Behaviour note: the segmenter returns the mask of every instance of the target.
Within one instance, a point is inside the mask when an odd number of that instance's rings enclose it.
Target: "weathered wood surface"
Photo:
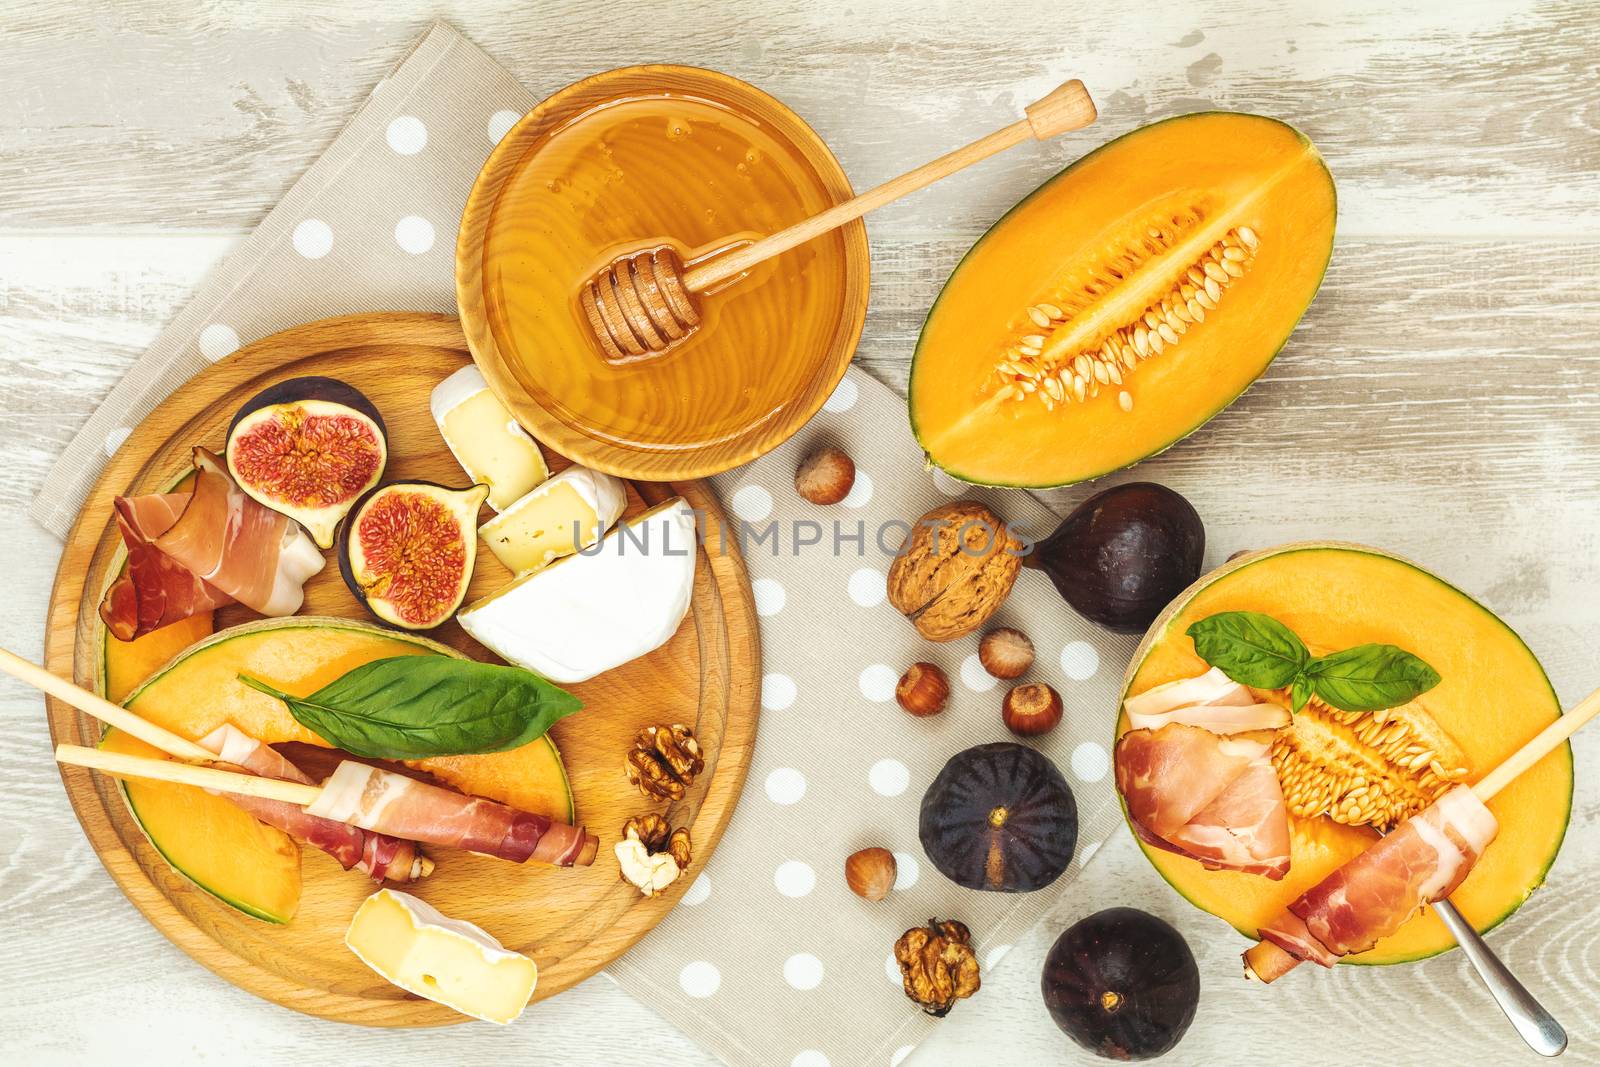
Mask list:
[[[25,518],[24,507],[72,431],[216,261],[259,219],[435,14],[446,16],[539,91],[594,70],[648,58],[700,63],[755,80],[814,121],[861,188],[985,129],[993,118],[1070,73],[1096,88],[1104,113],[1097,131],[995,162],[873,220],[875,291],[859,360],[900,387],[920,316],[956,258],[989,221],[1059,162],[1150,117],[1210,106],[1260,110],[1296,121],[1318,141],[1340,182],[1340,240],[1324,291],[1272,373],[1201,434],[1128,476],[1162,479],[1191,497],[1209,522],[1213,562],[1238,548],[1315,535],[1372,541],[1433,566],[1504,613],[1540,654],[1569,703],[1600,680],[1600,117],[1600,14],[1591,3],[1153,3],[1093,9],[1012,2],[818,4],[794,0],[575,7],[463,3],[458,11],[411,1],[328,10],[301,4],[8,5],[0,20],[0,382],[0,525],[12,612],[0,624],[0,643],[36,657],[58,546]],[[386,1061],[705,1064],[708,1056],[600,978],[540,1005],[534,1025],[403,1034],[359,1030],[296,1016],[218,982],[143,922],[95,861],[48,760],[40,701],[8,684],[0,689],[0,925],[10,936],[0,964],[0,1056],[21,1062],[234,1060],[312,1065]],[[1122,834],[1109,843],[1056,909],[908,1063],[1087,1062],[1054,1031],[1037,999],[1039,961],[1056,931],[1110,902],[1141,905],[1176,922],[1199,955],[1206,992],[1194,1030],[1168,1063],[1214,1064],[1265,1048],[1282,1064],[1509,1062],[1526,1054],[1456,954],[1410,967],[1300,975],[1270,992],[1233,980],[1240,939],[1175,896]],[[1573,1032],[1568,1062],[1600,1062],[1600,920],[1591,898],[1600,873],[1600,735],[1577,740],[1579,787],[1568,839],[1547,886],[1490,940]]]

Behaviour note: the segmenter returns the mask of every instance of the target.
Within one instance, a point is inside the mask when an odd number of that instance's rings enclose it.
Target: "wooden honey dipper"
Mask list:
[[[578,297],[588,322],[606,357],[613,362],[627,362],[664,353],[685,341],[701,323],[696,297],[765,261],[964,168],[1032,138],[1043,140],[1093,123],[1097,109],[1081,81],[1074,78],[1027,107],[1022,119],[844,202],[771,235],[714,256],[687,268],[676,248],[665,244],[620,256],[583,286]]]

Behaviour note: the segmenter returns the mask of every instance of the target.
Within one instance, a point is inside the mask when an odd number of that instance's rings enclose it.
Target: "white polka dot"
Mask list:
[[[1073,681],[1087,681],[1095,675],[1099,666],[1099,658],[1095,649],[1085,641],[1072,641],[1063,648],[1060,659],[1062,670]]]
[[[1090,842],[1081,849],[1078,856],[1078,862],[1080,867],[1087,866],[1091,858],[1098,850],[1100,846],[1100,842]]]
[[[770,578],[763,578],[752,581],[752,590],[758,615],[765,617],[774,615],[782,611],[786,603],[786,591],[780,583]]]
[[[854,482],[850,491],[841,502],[843,506],[855,509],[863,508],[871,499],[873,492],[872,478],[858,468]]]
[[[792,860],[783,863],[774,872],[774,883],[779,892],[788,897],[799,898],[807,895],[815,888],[816,878],[814,870],[804,862]]]
[[[737,490],[731,498],[731,505],[736,515],[741,519],[748,522],[756,522],[766,519],[771,513],[773,506],[772,495],[764,488],[757,485],[746,485]]]
[[[104,451],[108,457],[114,455],[118,449],[122,446],[131,434],[131,429],[127,427],[118,427],[109,432],[106,436],[103,443]]]
[[[405,252],[415,255],[426,253],[433,247],[435,239],[434,226],[427,220],[417,215],[407,215],[398,221],[394,230],[394,238],[398,246]]]
[[[862,695],[868,700],[879,703],[886,702],[894,698],[895,691],[900,675],[892,668],[884,664],[874,664],[864,669],[859,675],[858,684]]]
[[[492,144],[498,144],[511,129],[522,117],[521,113],[510,110],[499,110],[492,114],[487,121],[487,133]]]
[[[707,900],[711,894],[712,888],[711,880],[707,874],[701,873],[693,881],[680,900],[681,904],[692,907],[697,906]]]
[[[932,472],[932,479],[937,490],[944,495],[951,497],[960,496],[971,487],[956,479],[941,469],[934,468]]]
[[[874,792],[886,797],[895,797],[905,792],[909,784],[909,769],[902,763],[896,759],[886,758],[874,763],[869,770],[868,781]]]
[[[899,1067],[910,1055],[915,1049],[915,1045],[906,1045],[898,1047],[891,1056],[889,1061],[890,1067]]]
[[[995,967],[1006,954],[1010,952],[1013,946],[1006,944],[1002,944],[996,946],[989,950],[984,959],[984,968],[989,969]]]
[[[704,999],[712,996],[720,989],[721,977],[719,970],[711,963],[704,961],[695,961],[684,966],[679,975],[679,984],[686,994],[697,999]]]
[[[916,885],[920,875],[920,865],[918,861],[912,854],[900,852],[893,853],[896,863],[896,877],[892,887],[896,891],[909,889]]]
[[[824,1054],[816,1050],[804,1050],[796,1055],[791,1062],[790,1067],[831,1067],[830,1062]]]
[[[786,710],[793,705],[797,697],[797,687],[793,679],[786,675],[778,673],[764,675],[762,682],[761,701],[763,709],[777,711]]]
[[[213,323],[203,328],[198,337],[198,346],[203,356],[213,362],[220,360],[238,350],[241,344],[240,337],[232,327],[219,323]]]
[[[794,768],[782,767],[771,771],[765,781],[765,789],[770,801],[782,805],[792,805],[801,800],[805,795],[807,783],[802,773]]]
[[[309,218],[300,222],[295,228],[292,235],[293,246],[300,255],[308,259],[320,259],[327,255],[332,248],[334,236],[329,224],[319,219]]]
[[[428,137],[426,126],[419,118],[411,115],[401,115],[390,121],[386,131],[386,139],[391,149],[401,155],[415,155],[425,147]]]
[[[965,658],[960,669],[960,676],[964,684],[974,692],[983,693],[992,690],[997,684],[997,679],[984,668],[977,654],[972,654]]]
[[[856,383],[847,375],[839,383],[823,405],[824,410],[834,413],[849,411],[857,402],[859,395],[859,389]]]
[[[824,979],[824,967],[820,959],[808,953],[799,953],[788,957],[783,966],[783,973],[786,982],[795,989],[805,991],[815,989]]]
[[[1070,760],[1072,770],[1075,776],[1085,783],[1098,782],[1104,778],[1109,768],[1109,760],[1105,748],[1098,743],[1086,741],[1074,748]]]
[[[848,582],[848,591],[851,598],[858,605],[869,608],[881,604],[886,597],[886,577],[885,573],[870,567],[856,570],[851,575]]]
[[[886,976],[891,983],[898,988],[903,988],[903,981],[899,966],[892,953],[886,957],[885,964],[885,972]]]

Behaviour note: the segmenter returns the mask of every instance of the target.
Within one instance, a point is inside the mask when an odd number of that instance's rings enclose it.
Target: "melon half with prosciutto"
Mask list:
[[[1459,747],[1461,759],[1478,774],[1497,765],[1560,714],[1560,704],[1539,662],[1514,631],[1484,606],[1415,564],[1376,549],[1334,542],[1306,542],[1246,554],[1203,577],[1157,618],[1130,663],[1124,694],[1138,711],[1143,696],[1166,684],[1205,675],[1209,665],[1197,655],[1187,629],[1200,619],[1226,611],[1254,611],[1277,618],[1311,648],[1338,650],[1370,643],[1393,644],[1424,659],[1443,679],[1418,700],[1433,723]],[[1541,884],[1562,842],[1570,812],[1573,775],[1571,749],[1564,744],[1488,802],[1501,831],[1451,898],[1463,915],[1482,931],[1504,920]],[[1236,870],[1207,870],[1200,861],[1140,839],[1147,857],[1165,879],[1193,903],[1230,923],[1253,940],[1309,889],[1371,846],[1378,836],[1370,827],[1293,814],[1288,815],[1290,866],[1280,882]],[[1368,950],[1345,957],[1351,963],[1383,964],[1415,960],[1446,950],[1455,942],[1432,912],[1422,913]],[[1122,712],[1116,729],[1120,739],[1136,727]],[[1292,808],[1301,784],[1286,782],[1283,788]]]

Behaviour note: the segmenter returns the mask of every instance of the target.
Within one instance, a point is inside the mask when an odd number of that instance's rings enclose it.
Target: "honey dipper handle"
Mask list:
[[[1081,80],[1067,82],[1026,109],[1026,117],[988,135],[768,237],[705,262],[685,272],[682,283],[692,292],[700,292],[738,275],[756,265],[954,173],[1031,138],[1044,140],[1063,132],[1089,125],[1096,117],[1095,107]]]

